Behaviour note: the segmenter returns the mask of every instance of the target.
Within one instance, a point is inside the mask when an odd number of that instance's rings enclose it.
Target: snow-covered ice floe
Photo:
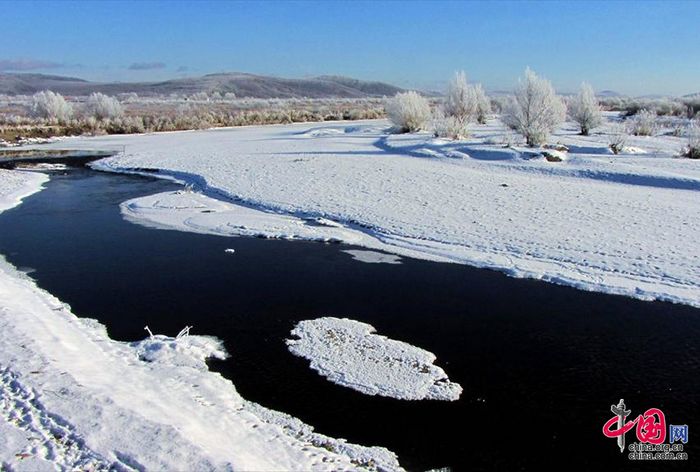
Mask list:
[[[503,147],[515,138],[495,119],[484,125],[473,125],[470,139],[463,141],[436,140],[427,133],[388,135],[384,121],[357,122],[348,127],[337,123],[266,126],[146,135],[66,138],[62,145],[77,149],[127,149],[121,154],[91,163],[100,170],[139,173],[191,183],[208,197],[234,203],[247,210],[232,210],[223,225],[216,216],[194,215],[177,229],[324,240],[336,240],[400,255],[497,269],[516,277],[528,277],[589,290],[684,303],[700,307],[700,240],[696,235],[700,222],[700,167],[696,161],[676,158],[684,139],[671,136],[629,137],[628,152],[610,155],[606,125],[591,136],[579,136],[570,123],[550,137],[554,148],[569,149],[561,162],[549,162],[541,152],[516,145]],[[132,206],[132,215],[145,222],[148,205]],[[336,229],[313,225],[322,220],[335,222]],[[634,154],[642,148],[647,154]]]
[[[444,370],[433,364],[437,357],[432,353],[404,342],[395,340],[376,334],[375,328],[368,324],[345,318],[324,317],[299,322],[290,334],[295,338],[287,340],[288,348],[293,354],[310,360],[310,367],[332,382],[369,395],[377,395],[406,400],[421,400],[425,399],[454,401],[460,397],[463,388],[458,384],[450,381]]]
[[[121,470],[235,470],[258,471],[281,470],[402,470],[394,453],[380,447],[364,447],[314,433],[312,427],[291,416],[265,408],[242,398],[230,381],[208,370],[205,359],[227,357],[222,344],[214,338],[187,334],[185,329],[177,338],[154,334],[141,342],[127,343],[110,340],[104,326],[96,321],[76,317],[68,306],[42,289],[0,257],[0,439],[0,470]],[[0,170],[0,199],[7,208],[37,189],[45,179],[41,174]]]
[[[366,263],[376,263],[397,264],[401,264],[401,258],[400,256],[373,251],[365,250],[343,250],[342,252],[346,253],[352,256],[355,260]]]

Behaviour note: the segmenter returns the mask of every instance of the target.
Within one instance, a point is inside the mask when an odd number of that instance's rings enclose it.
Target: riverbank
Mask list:
[[[693,229],[700,226],[700,170],[694,161],[676,158],[683,139],[669,135],[630,138],[629,152],[613,156],[607,147],[608,129],[587,137],[578,136],[573,126],[564,127],[550,139],[570,147],[564,162],[549,162],[536,150],[517,146],[503,147],[509,132],[495,119],[477,127],[468,141],[454,142],[435,139],[426,133],[410,135],[387,135],[388,123],[381,121],[358,122],[352,125],[321,123],[224,129],[149,135],[67,138],[63,144],[78,148],[125,147],[124,153],[93,163],[97,169],[115,172],[147,172],[152,176],[182,180],[207,196],[250,206],[266,212],[313,220],[322,219],[345,228],[358,228],[395,253],[500,270],[513,276],[532,278],[594,291],[700,306],[700,272],[700,246]],[[234,218],[226,222],[233,226],[242,224]]]
[[[41,190],[43,185],[49,179],[46,174],[34,172],[22,172],[6,170],[0,168],[0,212],[10,209],[20,204],[23,199]]]

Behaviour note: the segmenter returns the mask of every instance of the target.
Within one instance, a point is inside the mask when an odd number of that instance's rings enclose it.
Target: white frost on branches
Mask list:
[[[525,77],[516,89],[514,95],[507,104],[504,111],[503,120],[506,125],[524,136],[529,146],[537,146],[545,143],[549,135],[565,120],[566,108],[561,98],[557,96],[553,87],[549,81],[536,75],[529,67],[525,72]]]
[[[434,131],[437,136],[455,139],[467,138],[469,125],[475,121],[484,124],[490,110],[490,102],[480,84],[472,85],[468,83],[464,72],[457,72],[449,84],[444,104],[441,110],[437,111],[434,120]]]
[[[390,121],[402,132],[414,132],[419,131],[425,128],[431,117],[430,105],[426,99],[414,91],[398,93],[392,98],[387,101],[385,108]]]
[[[656,132],[657,124],[657,114],[653,111],[644,109],[638,112],[634,117],[632,121],[632,133],[636,136],[651,136]]]
[[[586,83],[582,83],[579,94],[573,100],[570,105],[569,113],[571,117],[580,127],[580,134],[588,136],[591,130],[602,124],[602,118],[601,109],[592,87]]]
[[[491,113],[491,104],[490,100],[486,94],[481,84],[475,84],[473,87],[476,103],[476,119],[479,124],[485,124],[489,114]]]
[[[89,114],[95,118],[100,120],[119,117],[124,113],[120,103],[117,99],[98,92],[89,95],[87,102],[87,109]]]
[[[71,104],[67,102],[63,96],[48,90],[35,93],[32,98],[31,111],[34,116],[50,120],[67,121],[72,117],[73,111]]]
[[[683,155],[686,157],[694,159],[700,159],[700,123],[696,120],[692,120],[689,125],[688,134],[688,139],[687,146]]]

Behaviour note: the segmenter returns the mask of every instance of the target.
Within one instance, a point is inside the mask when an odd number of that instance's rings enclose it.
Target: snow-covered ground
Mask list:
[[[0,212],[11,208],[19,204],[22,199],[40,190],[45,182],[48,181],[48,176],[42,173],[26,171],[15,171],[0,169]]]
[[[65,304],[36,286],[34,282],[0,258],[0,439],[0,469],[9,471],[70,470],[340,470],[400,470],[396,456],[384,448],[356,446],[314,433],[311,427],[287,415],[269,410],[242,398],[231,383],[218,374],[209,372],[204,361],[208,357],[225,357],[226,353],[218,341],[212,338],[190,335],[177,339],[156,335],[137,343],[129,344],[110,340],[103,326],[93,320],[77,318]],[[41,186],[47,177],[38,173],[0,171],[0,200],[8,207]]]
[[[94,163],[98,169],[152,173],[185,181],[206,195],[241,207],[239,211],[228,207],[228,217],[199,215],[192,221],[174,225],[208,231],[317,239],[338,239],[398,254],[499,269],[516,277],[531,277],[581,288],[649,299],[667,300],[700,306],[700,242],[695,235],[700,224],[700,163],[677,157],[684,139],[668,135],[630,138],[628,152],[615,156],[608,151],[606,127],[587,137],[578,136],[572,126],[565,127],[550,138],[571,148],[564,162],[549,162],[536,152],[523,147],[505,148],[502,144],[514,138],[496,119],[475,128],[472,139],[458,143],[434,139],[427,133],[408,135],[387,135],[387,122],[299,124],[143,135],[72,138],[47,146],[95,149],[125,146],[125,153]],[[133,215],[154,222],[153,198],[130,203]],[[252,209],[272,216],[268,219],[247,214]],[[314,218],[324,222],[315,228],[307,223]]]
[[[332,382],[371,395],[377,395],[406,400],[457,400],[463,391],[459,384],[450,382],[444,370],[432,363],[436,360],[435,354],[401,341],[393,340],[377,334],[375,328],[368,324],[345,318],[324,317],[299,322],[291,333],[293,339],[287,340],[288,349],[294,354],[310,360],[310,367]]]

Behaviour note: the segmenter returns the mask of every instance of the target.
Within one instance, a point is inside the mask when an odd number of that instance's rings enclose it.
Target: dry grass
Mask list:
[[[79,98],[72,101],[79,112],[74,119],[59,123],[33,117],[29,113],[29,97],[1,97],[0,102],[0,138],[11,143],[21,138],[28,138],[91,134],[119,134],[200,129],[235,126],[371,119],[385,117],[383,99],[295,99],[281,100],[243,99],[212,101],[196,101],[164,97],[160,99],[153,98],[130,100],[123,102],[124,116],[100,120],[88,116]]]

